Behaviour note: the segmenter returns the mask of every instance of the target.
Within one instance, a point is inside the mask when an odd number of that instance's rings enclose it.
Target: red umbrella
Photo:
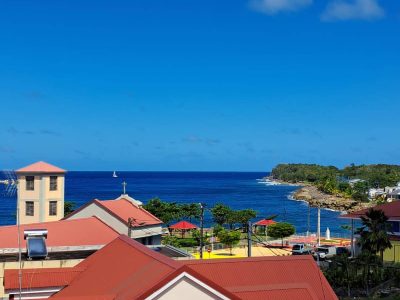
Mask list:
[[[184,236],[184,232],[189,230],[196,229],[197,227],[197,226],[189,222],[185,221],[181,221],[177,223],[170,226],[169,228],[173,230],[181,230],[182,232],[182,237]]]
[[[267,234],[267,230],[268,226],[273,224],[278,223],[270,219],[264,219],[259,221],[255,223],[254,222],[255,227],[260,226],[264,226],[265,228],[265,234]]]
[[[261,220],[255,223],[254,225],[259,226],[268,226],[276,223],[276,222],[272,220],[268,220],[265,219]]]

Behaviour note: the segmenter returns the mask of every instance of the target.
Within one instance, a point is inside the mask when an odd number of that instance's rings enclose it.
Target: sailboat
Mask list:
[[[117,178],[118,177],[115,171],[114,170],[112,177]]]

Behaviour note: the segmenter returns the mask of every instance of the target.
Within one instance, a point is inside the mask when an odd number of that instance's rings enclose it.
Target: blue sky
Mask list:
[[[37,160],[45,160],[70,170],[203,170],[269,171],[276,163],[287,162],[321,163],[342,166],[351,163],[400,163],[399,121],[400,99],[400,2],[389,0],[235,0],[61,1],[9,1],[0,2],[0,117],[0,168],[17,168]]]

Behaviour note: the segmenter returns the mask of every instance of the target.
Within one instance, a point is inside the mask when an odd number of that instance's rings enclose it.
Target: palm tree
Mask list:
[[[356,233],[360,235],[360,238],[358,242],[359,246],[361,246],[363,252],[373,255],[380,253],[381,262],[383,259],[383,254],[385,250],[392,247],[391,243],[388,236],[387,232],[391,230],[387,224],[388,218],[382,210],[376,210],[372,208],[365,214],[366,215],[361,217],[362,223],[362,227],[358,229]]]

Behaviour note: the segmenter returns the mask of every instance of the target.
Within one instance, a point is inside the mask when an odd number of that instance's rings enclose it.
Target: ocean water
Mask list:
[[[112,178],[112,172],[68,172],[66,176],[65,199],[76,203],[76,208],[95,198],[103,200],[117,198],[122,192],[122,182],[127,181],[127,193],[132,197],[145,203],[151,198],[158,197],[165,201],[181,203],[205,203],[209,209],[217,203],[224,203],[235,209],[251,208],[257,211],[258,215],[254,221],[276,214],[278,221],[285,221],[294,224],[298,233],[307,232],[308,206],[305,202],[291,200],[290,195],[298,188],[293,186],[277,185],[261,179],[269,173],[249,172],[118,172],[118,178]],[[338,218],[340,212],[322,209],[321,214],[321,230],[323,234],[328,226],[332,235],[347,236],[348,232],[339,226],[343,224],[349,224],[349,222]],[[10,197],[0,194],[0,225],[15,224],[15,197]],[[310,232],[316,232],[317,216],[317,209],[310,208]],[[211,225],[211,214],[206,212],[205,220],[207,225]]]

